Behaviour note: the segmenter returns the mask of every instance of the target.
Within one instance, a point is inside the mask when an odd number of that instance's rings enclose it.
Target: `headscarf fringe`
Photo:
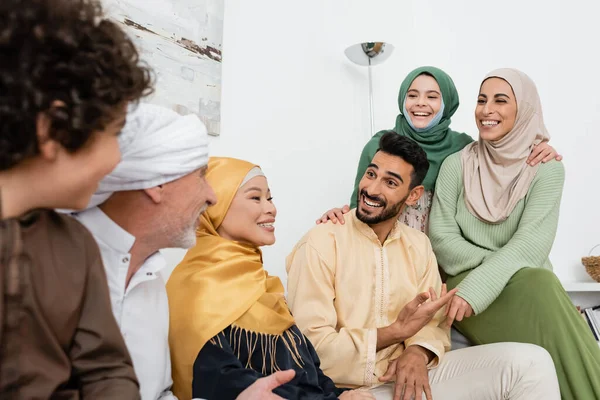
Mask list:
[[[233,324],[229,333],[229,342],[234,353],[238,359],[242,359],[241,354],[247,350],[247,361],[244,367],[260,371],[264,375],[268,375],[281,370],[276,360],[278,343],[282,343],[292,358],[294,362],[299,368],[303,368],[305,364],[298,348],[298,344],[306,344],[306,339],[289,329],[280,334],[268,334],[245,329]],[[251,360],[258,347],[260,347],[262,364],[261,366],[253,366]],[[217,335],[214,338],[210,339],[210,343],[223,349],[223,345]]]

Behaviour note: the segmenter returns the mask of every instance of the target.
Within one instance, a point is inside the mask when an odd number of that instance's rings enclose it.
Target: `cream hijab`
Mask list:
[[[516,97],[517,107],[517,114],[514,127],[508,134],[498,141],[490,141],[480,140],[465,147],[461,154],[466,206],[471,213],[484,222],[491,223],[500,223],[507,219],[519,201],[526,195],[540,165],[532,167],[525,163],[534,146],[543,141],[548,141],[550,137],[544,124],[540,99],[534,82],[524,73],[515,69],[498,69],[488,74],[484,80],[494,77],[501,78],[510,84]]]

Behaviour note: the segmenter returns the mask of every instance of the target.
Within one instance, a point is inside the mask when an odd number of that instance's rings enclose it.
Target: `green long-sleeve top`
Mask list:
[[[430,219],[429,236],[439,264],[447,274],[453,276],[471,270],[458,286],[459,290],[458,295],[469,303],[476,314],[483,312],[500,294],[512,276],[521,269],[527,267],[538,267],[553,269],[548,257],[555,237],[564,180],[564,168],[562,163],[553,160],[540,166],[526,196],[519,202],[506,220],[498,224],[492,224],[481,221],[469,212],[465,204],[461,157],[460,152],[448,157],[443,164],[437,181]]]

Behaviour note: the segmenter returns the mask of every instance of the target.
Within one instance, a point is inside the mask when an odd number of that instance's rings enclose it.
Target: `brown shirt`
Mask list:
[[[33,213],[25,218],[0,221],[0,399],[139,399],[139,388],[128,352],[112,314],[105,274],[97,246],[92,236],[79,222],[67,216],[46,210]]]

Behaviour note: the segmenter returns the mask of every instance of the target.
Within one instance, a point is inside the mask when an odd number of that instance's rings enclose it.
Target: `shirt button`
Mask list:
[[[125,263],[129,262],[129,257],[124,257],[122,260],[123,263]]]
[[[147,276],[151,276],[154,275],[150,272],[147,272],[146,274]]]

